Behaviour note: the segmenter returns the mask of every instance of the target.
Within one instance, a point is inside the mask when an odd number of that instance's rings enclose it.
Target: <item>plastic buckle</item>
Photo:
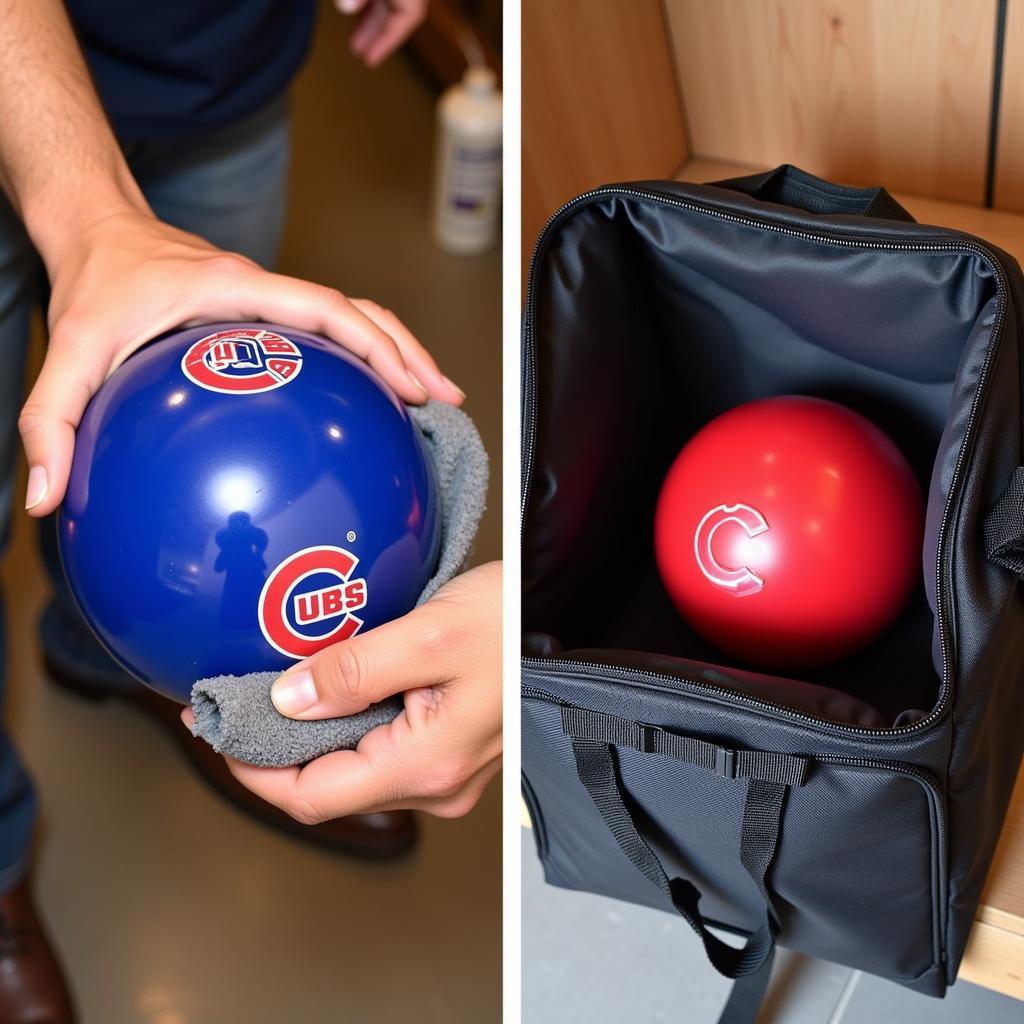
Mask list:
[[[735,769],[736,751],[725,748],[716,748],[715,759],[715,773],[727,779],[736,779]]]
[[[658,747],[657,736],[665,731],[659,726],[650,725],[643,723],[639,723],[640,733],[640,750],[644,753],[657,753]]]

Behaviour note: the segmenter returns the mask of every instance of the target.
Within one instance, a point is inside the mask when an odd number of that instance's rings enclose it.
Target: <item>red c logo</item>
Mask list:
[[[253,328],[235,328],[208,335],[193,343],[184,354],[181,363],[182,372],[190,381],[207,390],[227,394],[253,394],[274,390],[294,379],[302,369],[302,352],[294,342],[272,331]]]
[[[727,523],[737,523],[751,539],[770,529],[766,520],[760,511],[741,503],[734,505],[722,504],[711,509],[702,518],[695,532],[694,547],[697,563],[703,575],[713,584],[726,590],[739,597],[746,596],[760,591],[764,585],[764,580],[747,567],[725,567],[717,560],[712,550],[712,541],[717,530]]]
[[[364,621],[353,614],[367,605],[367,586],[366,579],[351,577],[359,559],[347,550],[330,546],[318,546],[301,550],[284,559],[266,580],[259,598],[258,617],[261,630],[268,643],[282,654],[295,659],[307,658],[330,644],[350,638],[358,632]]]

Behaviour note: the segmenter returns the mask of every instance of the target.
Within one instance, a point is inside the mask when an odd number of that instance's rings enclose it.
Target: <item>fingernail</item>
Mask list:
[[[46,496],[48,492],[48,478],[46,469],[42,466],[32,466],[28,475],[25,509],[29,510],[38,505]]]
[[[419,390],[425,395],[427,394],[427,390],[414,374],[413,375],[412,371],[407,369],[406,371],[409,378],[418,390]]]
[[[353,13],[357,8],[358,4],[358,0],[338,0],[338,8],[344,13]]]
[[[284,675],[273,684],[271,691],[272,701],[279,712],[285,715],[293,715],[298,714],[312,707],[317,701],[317,695],[313,677],[309,671],[303,670]]]
[[[446,376],[443,376],[443,379],[447,385],[453,389],[464,399],[466,398],[466,393],[456,384],[452,380]]]

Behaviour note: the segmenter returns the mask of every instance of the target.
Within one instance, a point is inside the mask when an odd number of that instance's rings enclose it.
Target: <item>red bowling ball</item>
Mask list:
[[[684,447],[667,473],[655,513],[655,553],[663,582],[681,614],[699,634],[716,647],[748,663],[769,668],[817,667],[838,660],[870,644],[899,616],[920,579],[924,502],[910,466],[893,441],[866,418],[838,404],[816,398],[788,396],[751,402],[732,409],[706,425]]]

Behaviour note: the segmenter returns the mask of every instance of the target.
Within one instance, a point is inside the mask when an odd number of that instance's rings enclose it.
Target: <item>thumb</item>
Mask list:
[[[285,716],[297,719],[319,719],[351,715],[366,709],[370,705],[404,690],[429,684],[429,660],[425,648],[432,646],[436,627],[431,623],[435,616],[424,607],[360,635],[335,643],[283,674],[272,686],[271,698],[278,711]]]
[[[44,365],[20,414],[18,424],[29,466],[26,506],[32,516],[44,516],[55,510],[63,498],[70,472],[77,426],[94,389],[68,347],[51,343]]]

